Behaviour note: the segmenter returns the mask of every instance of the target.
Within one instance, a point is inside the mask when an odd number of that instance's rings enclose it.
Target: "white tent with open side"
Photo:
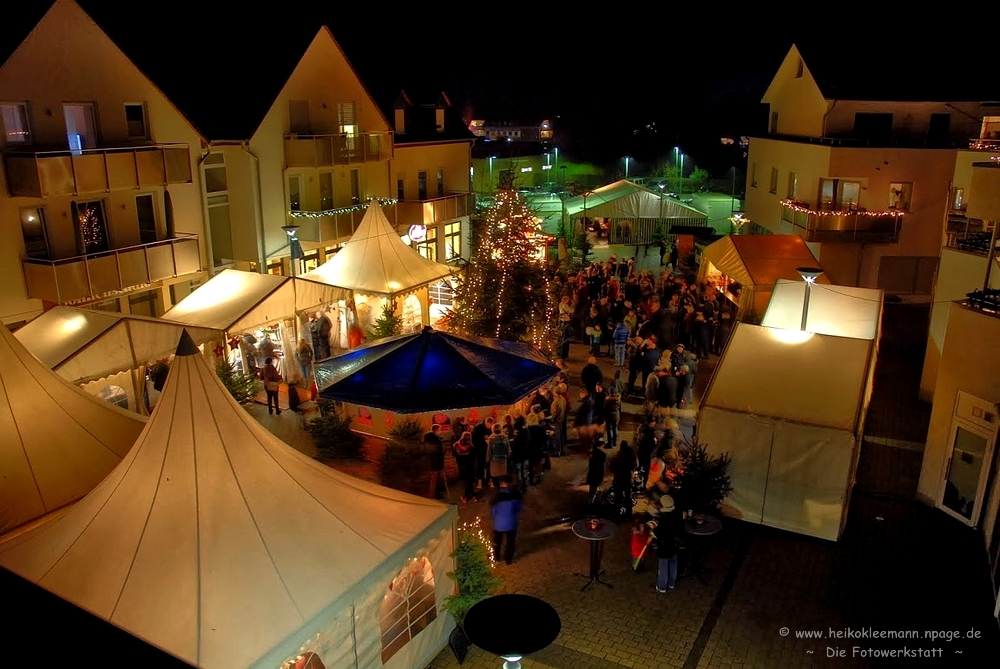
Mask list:
[[[431,324],[427,287],[450,276],[453,268],[426,258],[403,241],[398,232],[388,220],[377,201],[373,199],[355,233],[331,259],[303,276],[309,279],[353,291],[356,304],[361,303],[360,296],[370,296],[392,301],[399,296],[415,295],[420,307],[421,325]],[[362,323],[367,319],[359,318]]]
[[[149,364],[172,356],[184,325],[153,318],[65,306],[56,306],[34,319],[15,333],[18,340],[44,364],[70,383],[80,385],[93,394],[115,387],[123,388],[128,398],[130,410],[145,413],[142,390],[146,368]],[[197,345],[222,339],[219,329],[188,327],[188,331]]]
[[[731,475],[733,490],[725,502],[725,511],[745,520],[835,541],[842,533],[854,481],[865,415],[871,393],[877,345],[875,339],[845,337],[738,323],[702,401],[698,416],[697,437],[712,455],[727,452],[732,456]]]
[[[159,403],[132,450],[101,484],[63,516],[0,544],[0,565],[72,603],[195,666],[211,668],[279,667],[306,653],[315,653],[328,668],[425,667],[444,646],[454,622],[439,607],[455,588],[446,573],[451,570],[456,508],[371,484],[321,465],[278,440],[236,404],[187,335],[183,335]]]
[[[71,503],[84,496],[106,477],[129,451],[145,425],[145,419],[104,402],[61,379],[28,352],[6,327],[0,327],[0,535]]]

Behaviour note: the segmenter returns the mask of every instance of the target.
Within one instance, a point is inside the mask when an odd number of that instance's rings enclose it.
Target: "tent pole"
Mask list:
[[[143,395],[138,386],[138,379],[139,367],[135,353],[135,348],[131,330],[131,323],[126,319],[125,325],[132,363],[132,370],[130,374],[136,399],[136,406],[140,415],[149,415],[142,400]]]

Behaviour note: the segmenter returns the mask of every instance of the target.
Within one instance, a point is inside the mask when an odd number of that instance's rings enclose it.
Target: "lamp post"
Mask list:
[[[629,174],[630,156],[625,156],[624,158],[625,172],[625,179],[628,180],[629,178]]]
[[[298,225],[290,224],[282,226],[288,238],[290,250],[290,258],[291,276],[296,277],[296,265],[297,259],[303,256],[301,246],[297,237]]]
[[[811,267],[800,267],[796,269],[805,283],[805,287],[804,298],[800,328],[801,332],[806,330],[809,304],[812,286],[816,281],[824,272],[821,268]]]

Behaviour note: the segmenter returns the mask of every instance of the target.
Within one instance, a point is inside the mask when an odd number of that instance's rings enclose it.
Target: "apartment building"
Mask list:
[[[888,293],[929,301],[940,253],[958,147],[969,147],[969,139],[980,137],[983,118],[989,115],[988,97],[976,90],[953,91],[933,77],[885,77],[868,55],[833,53],[792,45],[761,101],[770,106],[768,134],[750,139],[746,210],[754,231],[803,235],[831,279],[836,284],[881,288]]]
[[[58,0],[0,68],[0,111],[3,185],[0,189],[0,236],[4,241],[0,261],[0,319],[11,328],[32,318],[54,303],[86,305],[128,313],[157,315],[171,305],[175,293],[187,294],[190,283],[201,278],[206,262],[201,201],[197,176],[200,139],[198,132],[78,5],[70,0]]]
[[[400,92],[392,106],[394,129],[394,153],[389,170],[394,181],[394,196],[397,201],[390,215],[400,233],[424,256],[439,262],[450,262],[469,257],[469,221],[476,203],[471,189],[472,169],[471,147],[475,140],[444,92],[434,95],[411,88],[412,96],[405,90]]]

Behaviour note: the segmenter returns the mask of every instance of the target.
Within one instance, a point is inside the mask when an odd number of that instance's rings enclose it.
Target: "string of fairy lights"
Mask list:
[[[339,208],[316,211],[288,211],[289,216],[293,218],[321,218],[365,211],[373,199],[378,201],[381,206],[389,206],[397,203],[399,199],[393,198],[369,198],[365,203],[361,203]]]
[[[795,212],[824,217],[835,216],[848,216],[848,215],[873,218],[887,216],[902,216],[906,214],[905,210],[893,209],[882,211],[850,210],[836,210],[830,211],[813,209],[805,204],[794,200],[784,199],[779,203]]]
[[[459,530],[461,532],[467,533],[472,536],[485,547],[488,556],[491,564],[495,564],[495,559],[493,543],[482,526],[482,520],[479,516],[470,521],[466,521],[460,525]]]
[[[89,250],[99,248],[103,243],[103,230],[101,224],[98,208],[94,206],[81,206],[78,212],[79,226],[81,235],[85,250]]]

